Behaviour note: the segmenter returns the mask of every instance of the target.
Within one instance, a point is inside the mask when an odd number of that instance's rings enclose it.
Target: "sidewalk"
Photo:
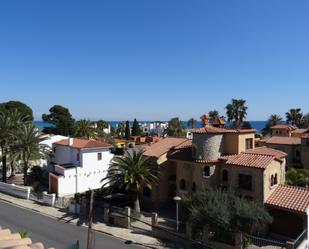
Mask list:
[[[0,193],[0,200],[2,200],[14,204],[23,208],[29,209],[47,216],[79,226],[86,226],[86,219],[81,217],[76,216],[67,212],[66,209],[61,209],[54,207],[47,206],[38,204],[37,202],[30,200],[26,200]],[[134,243],[142,245],[146,247],[154,248],[158,249],[169,248],[163,243],[159,240],[146,234],[142,233],[137,233],[131,230],[107,225],[107,224],[100,222],[95,218],[94,219],[93,228],[95,231],[104,233],[118,238],[127,241],[131,241]]]

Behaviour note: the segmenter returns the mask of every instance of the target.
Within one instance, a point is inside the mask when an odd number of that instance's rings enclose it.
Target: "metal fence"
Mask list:
[[[286,247],[286,242],[277,240],[263,238],[259,237],[251,236],[246,236],[246,238],[245,239],[248,245],[247,248],[250,249],[259,249],[263,248],[272,249],[285,249]]]

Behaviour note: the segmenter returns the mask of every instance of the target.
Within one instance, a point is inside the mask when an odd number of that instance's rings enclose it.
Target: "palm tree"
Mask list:
[[[108,170],[107,177],[102,180],[104,182],[104,186],[109,185],[113,188],[123,188],[130,193],[131,193],[134,199],[134,209],[136,212],[140,212],[139,194],[141,190],[145,187],[151,189],[153,184],[157,182],[158,168],[156,161],[152,158],[143,156],[143,151],[138,152],[134,151],[131,153],[126,152],[125,156],[121,157],[115,157],[111,165]]]
[[[23,125],[18,131],[17,134],[17,139],[18,137],[15,147],[15,155],[16,155],[20,158],[23,163],[24,185],[27,185],[27,173],[29,168],[30,160],[38,159],[45,155],[44,147],[41,147],[39,144],[40,139],[39,138],[39,134],[37,128],[31,123]]]
[[[212,110],[214,111],[209,111],[208,115],[211,120],[216,120],[220,118],[219,113],[217,110]]]
[[[168,122],[167,133],[170,136],[176,137],[180,137],[184,135],[184,126],[182,121],[177,117],[175,118],[173,118]]]
[[[266,126],[262,130],[263,135],[265,135],[269,134],[270,130],[270,126],[271,127],[275,125],[281,124],[282,123],[282,119],[279,115],[275,114],[273,114],[269,116]]]
[[[75,136],[89,139],[92,138],[96,138],[97,136],[97,134],[92,122],[89,120],[83,119],[81,120],[76,122],[75,128],[74,130],[74,134]]]
[[[229,122],[232,121],[234,129],[235,128],[240,128],[241,125],[245,118],[247,114],[247,110],[246,101],[242,99],[232,99],[231,103],[226,106],[226,112],[228,119]]]
[[[20,127],[22,124],[22,122],[25,122],[26,117],[24,116],[16,110],[1,110],[0,113],[0,144],[2,164],[2,176],[3,182],[7,182],[7,158],[13,145],[16,140],[16,132]]]
[[[194,118],[190,118],[187,123],[188,126],[192,128],[191,129],[195,128],[196,124],[196,120]]]
[[[289,123],[293,125],[300,126],[302,121],[303,115],[302,110],[301,112],[301,108],[297,108],[293,109],[294,108],[290,109],[287,113],[286,111],[286,115],[287,123]]]

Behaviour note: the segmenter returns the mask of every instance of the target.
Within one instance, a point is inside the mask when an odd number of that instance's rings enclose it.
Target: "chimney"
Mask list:
[[[73,145],[73,138],[69,137],[68,138],[68,145],[71,146]]]

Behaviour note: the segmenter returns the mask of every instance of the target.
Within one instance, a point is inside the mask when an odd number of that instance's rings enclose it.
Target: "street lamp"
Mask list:
[[[177,233],[179,229],[179,216],[178,203],[181,201],[181,197],[177,196],[176,195],[173,199],[176,203],[176,229]]]

